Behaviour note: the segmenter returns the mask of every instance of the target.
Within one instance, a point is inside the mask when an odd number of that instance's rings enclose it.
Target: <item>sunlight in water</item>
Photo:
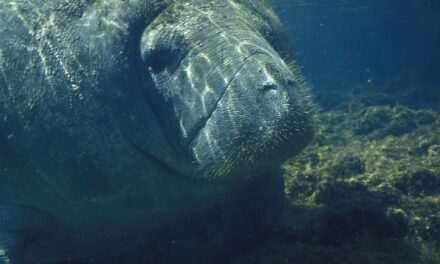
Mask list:
[[[0,261],[1,259],[2,263],[9,264],[10,262],[10,260],[6,254],[6,250],[5,250],[1,248],[0,249]]]

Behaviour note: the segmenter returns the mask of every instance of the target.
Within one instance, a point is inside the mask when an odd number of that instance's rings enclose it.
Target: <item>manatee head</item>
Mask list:
[[[141,50],[140,75],[143,79],[145,92],[158,115],[162,126],[170,143],[184,165],[179,167],[179,173],[187,176],[206,179],[215,182],[221,182],[244,178],[274,167],[303,149],[311,139],[313,132],[314,107],[308,95],[307,87],[294,64],[294,57],[288,38],[275,14],[262,1],[248,0],[211,1],[201,0],[199,1],[177,1],[158,16],[144,31],[141,40]]]

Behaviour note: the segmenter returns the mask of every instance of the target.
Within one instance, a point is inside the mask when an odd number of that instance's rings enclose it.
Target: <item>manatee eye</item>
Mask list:
[[[148,66],[151,70],[153,73],[157,73],[161,72],[171,65],[174,60],[175,56],[173,56],[173,52],[171,50],[163,49],[155,49],[151,51],[151,55],[150,53],[146,61]]]
[[[140,56],[142,60],[143,66],[146,66],[151,74],[168,73],[173,73],[178,66],[181,59],[185,54],[187,47],[184,36],[175,29],[162,26],[158,28],[147,28],[142,36],[140,46]]]

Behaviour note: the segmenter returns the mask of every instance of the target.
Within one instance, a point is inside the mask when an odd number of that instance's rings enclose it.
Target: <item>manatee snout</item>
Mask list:
[[[247,60],[227,87],[222,97],[204,126],[198,133],[191,144],[192,149],[200,164],[204,165],[204,172],[210,179],[219,180],[240,175],[244,175],[276,166],[288,158],[296,154],[307,145],[313,134],[313,118],[302,90],[302,84],[281,58],[267,54],[256,54]]]
[[[188,176],[216,181],[235,179],[279,166],[281,162],[294,155],[304,148],[313,135],[313,105],[308,95],[308,90],[292,60],[286,62],[283,57],[293,57],[289,48],[284,44],[288,42],[280,23],[268,8],[257,7],[262,13],[251,13],[253,4],[249,2],[246,10],[235,4],[223,5],[218,9],[201,4],[187,4],[179,7],[177,12],[163,14],[144,31],[141,43],[141,55],[144,65],[148,65],[146,81],[155,83],[146,91],[149,98],[163,98],[152,103],[155,107],[169,141],[178,157],[173,167],[178,167],[181,173]],[[179,164],[192,164],[193,167],[185,166],[179,167]]]
[[[246,129],[247,126],[250,131],[261,130],[268,134],[274,133],[285,127],[294,125],[294,119],[301,109],[301,95],[297,92],[299,84],[295,81],[295,76],[281,58],[264,54],[256,54],[246,61],[243,67],[228,86],[224,96],[224,101],[221,105],[226,105],[241,113],[236,117],[243,121],[249,120],[249,124],[242,123],[242,129]],[[243,117],[247,115],[249,119]]]

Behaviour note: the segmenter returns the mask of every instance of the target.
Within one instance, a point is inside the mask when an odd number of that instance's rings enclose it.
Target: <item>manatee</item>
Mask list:
[[[176,257],[202,261],[239,249],[246,237],[276,221],[283,201],[283,182],[280,166],[282,162],[300,152],[313,137],[316,113],[308,87],[297,68],[291,42],[274,12],[262,0],[63,0],[57,1],[35,0],[0,0],[0,263],[55,263],[84,260],[97,263],[149,261]]]

